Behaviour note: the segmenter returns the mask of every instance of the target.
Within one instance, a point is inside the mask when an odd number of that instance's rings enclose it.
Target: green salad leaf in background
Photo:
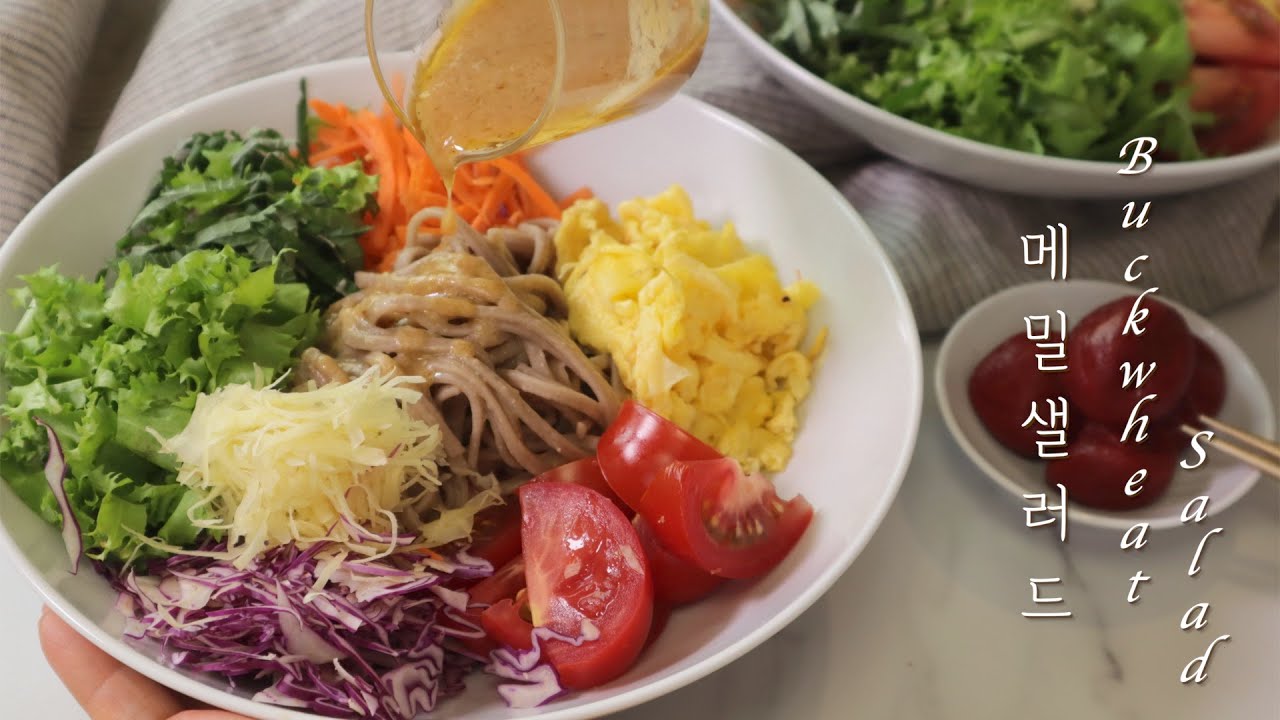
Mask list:
[[[1161,150],[1186,161],[1202,157],[1192,131],[1199,117],[1189,107],[1190,90],[1184,86],[1194,57],[1178,0],[744,0],[738,4],[771,43],[832,84],[899,116],[961,137],[1026,152],[1072,158],[1116,161],[1124,142],[1147,134],[1159,140]]]
[[[152,431],[168,438],[179,433],[188,421],[198,394],[229,384],[272,380],[291,366],[295,355],[310,344],[320,328],[318,312],[309,308],[310,291],[301,283],[278,283],[275,264],[262,266],[230,247],[187,252],[169,266],[147,265],[136,272],[128,261],[119,263],[114,285],[67,277],[48,267],[24,278],[26,286],[13,292],[15,303],[26,311],[13,332],[0,334],[0,370],[8,387],[0,413],[8,425],[0,442],[0,473],[23,501],[51,523],[61,523],[59,509],[42,471],[49,451],[46,433],[33,420],[38,416],[55,430],[68,457],[67,495],[80,524],[87,554],[94,559],[122,561],[154,554],[131,533],[141,533],[171,544],[189,546],[200,534],[186,513],[199,498],[177,482],[171,458],[161,453]]]
[[[194,249],[230,247],[253,260],[256,268],[277,264],[280,283],[305,282],[318,306],[326,306],[351,291],[353,273],[363,269],[363,253],[357,239],[368,229],[361,216],[372,203],[379,178],[365,174],[358,163],[334,168],[313,168],[306,165],[305,156],[273,130],[256,130],[243,137],[231,130],[196,134],[173,156],[168,158],[143,207],[118,245],[119,256],[136,271],[147,265],[171,265]]]

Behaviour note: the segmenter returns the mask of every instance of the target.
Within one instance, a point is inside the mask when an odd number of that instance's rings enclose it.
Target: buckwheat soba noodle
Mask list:
[[[555,221],[532,221],[513,228],[495,228],[482,235],[462,221],[450,235],[422,229],[425,219],[445,212],[439,208],[420,211],[408,224],[406,245],[391,273],[357,273],[357,291],[332,305],[325,314],[325,334],[319,346],[303,353],[300,377],[320,385],[351,380],[374,365],[391,374],[421,377],[423,397],[411,410],[420,420],[440,426],[448,465],[439,494],[426,499],[420,513],[431,509],[439,499],[447,507],[458,507],[478,490],[481,478],[491,474],[508,486],[570,461],[591,455],[602,432],[618,411],[620,390],[604,356],[588,357],[570,337],[566,322],[567,304],[560,285],[553,279]]]

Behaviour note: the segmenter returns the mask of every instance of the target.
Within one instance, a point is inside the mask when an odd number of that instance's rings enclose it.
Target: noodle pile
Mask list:
[[[515,228],[494,228],[482,235],[461,221],[453,234],[424,229],[427,220],[439,218],[445,210],[434,207],[417,213],[408,224],[408,240],[391,273],[357,273],[357,291],[333,304],[326,313],[324,340],[303,354],[300,378],[320,385],[351,380],[375,365],[385,374],[425,377],[415,388],[424,394],[409,410],[416,419],[439,426],[448,468],[441,471],[442,490],[414,509],[420,515],[440,506],[456,508],[484,486],[482,478],[493,474],[507,488],[557,466],[592,454],[599,437],[618,410],[620,389],[610,377],[607,356],[589,358],[571,338],[567,326],[567,301],[553,274],[555,220],[528,221]]]

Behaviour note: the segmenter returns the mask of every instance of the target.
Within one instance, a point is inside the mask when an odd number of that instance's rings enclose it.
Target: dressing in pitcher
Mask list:
[[[407,98],[401,108],[383,81],[370,41],[370,53],[380,85],[405,126],[418,138],[449,188],[457,166],[467,162],[490,159],[572,135],[637,113],[661,103],[679,90],[698,65],[710,26],[707,0],[455,0],[437,17],[437,25],[419,55]],[[367,0],[366,28],[371,39],[371,0]]]

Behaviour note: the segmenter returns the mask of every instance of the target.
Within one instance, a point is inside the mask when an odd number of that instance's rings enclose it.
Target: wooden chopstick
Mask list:
[[[1226,424],[1206,415],[1199,415],[1199,421],[1215,432],[1215,436],[1209,439],[1209,445],[1275,478],[1280,480],[1280,444]],[[1220,438],[1218,434],[1228,437],[1261,453],[1259,454],[1232,444]],[[1188,425],[1182,425],[1181,430],[1192,437],[1203,430]]]

